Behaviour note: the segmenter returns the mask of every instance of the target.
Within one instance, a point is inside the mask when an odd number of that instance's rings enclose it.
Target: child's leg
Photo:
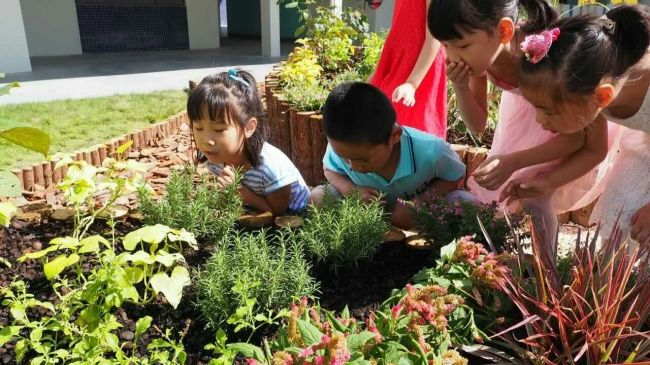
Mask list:
[[[524,209],[528,211],[531,215],[532,222],[535,227],[536,231],[540,233],[544,241],[542,243],[552,263],[556,264],[557,250],[557,240],[556,240],[559,224],[552,205],[552,195],[531,199],[526,199],[522,200]]]
[[[337,200],[341,198],[341,194],[330,184],[326,184],[324,185],[320,185],[313,188],[310,193],[310,199],[309,204],[319,207],[323,205],[324,200],[326,196],[330,199]]]

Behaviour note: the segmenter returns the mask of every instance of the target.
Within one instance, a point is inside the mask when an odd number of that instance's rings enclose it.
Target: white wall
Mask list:
[[[0,12],[1,16],[0,25],[0,72],[7,73],[31,71],[31,62],[30,62],[23,18],[19,0],[0,0]]]
[[[21,0],[22,9],[30,56],[53,56],[81,54],[82,50],[79,31],[76,9],[75,0]]]
[[[190,49],[207,49],[220,47],[220,17],[218,0],[186,0],[188,24],[188,29]]]

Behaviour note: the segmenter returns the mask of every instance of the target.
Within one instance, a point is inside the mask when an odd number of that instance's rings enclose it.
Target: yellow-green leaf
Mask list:
[[[13,203],[7,202],[2,202],[4,203],[0,203],[0,225],[6,227],[8,227],[12,217],[13,217],[17,209]]]
[[[121,154],[125,152],[132,146],[133,142],[134,141],[130,140],[125,143],[121,145],[116,149],[115,153],[117,154]]]
[[[49,135],[41,130],[36,128],[26,127],[19,127],[0,132],[0,138],[3,138],[13,143],[28,149],[43,154],[47,159],[51,142]]]

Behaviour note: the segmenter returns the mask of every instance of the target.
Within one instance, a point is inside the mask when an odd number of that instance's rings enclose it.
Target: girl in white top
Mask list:
[[[614,144],[606,160],[606,167],[594,183],[600,185],[602,194],[590,220],[603,223],[602,235],[607,239],[617,222],[623,233],[642,244],[650,243],[650,59],[648,52],[650,42],[650,23],[646,7],[625,5],[611,9],[604,17],[582,16],[560,20],[550,28],[559,32],[557,39],[545,43],[543,38],[537,38],[538,43],[527,42],[528,57],[522,59],[520,84],[524,97],[536,107],[538,122],[546,129],[560,133],[572,133],[580,129],[589,128],[592,123],[606,119],[620,125],[614,139]],[[528,179],[512,181],[500,197],[514,199],[542,194],[577,178],[594,167],[584,163],[583,155],[577,152],[552,171]]]

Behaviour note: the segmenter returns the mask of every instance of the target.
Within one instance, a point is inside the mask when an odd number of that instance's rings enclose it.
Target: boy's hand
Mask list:
[[[469,86],[469,79],[471,71],[470,67],[465,62],[461,61],[455,62],[449,62],[446,67],[446,74],[448,79],[453,82],[454,86]]]
[[[473,176],[479,185],[489,190],[496,190],[508,180],[515,171],[520,168],[514,158],[510,155],[494,155],[496,156],[491,156],[482,163],[473,174]]]
[[[548,194],[553,191],[554,188],[549,184],[547,179],[539,174],[531,178],[512,180],[505,186],[500,195],[499,202],[507,201],[508,202],[526,198],[537,198]]]
[[[392,95],[392,101],[396,103],[402,101],[404,105],[410,107],[414,106],[416,101],[415,98],[415,93],[416,89],[411,83],[407,82],[397,87],[394,91]]]
[[[223,167],[223,168],[220,175],[218,177],[217,175],[216,184],[218,188],[222,189],[233,184],[235,181],[235,172],[231,165],[227,165]]]
[[[391,213],[391,223],[395,226],[399,228],[407,230],[415,227],[416,221],[414,211],[405,204],[397,203],[394,207]]]
[[[646,205],[637,211],[632,218],[630,235],[632,239],[636,240],[640,245],[650,245],[650,204],[646,204]]]
[[[372,188],[366,187],[358,187],[355,189],[359,192],[361,200],[365,202],[371,202],[375,200],[376,198],[380,196],[380,194],[378,190]]]

